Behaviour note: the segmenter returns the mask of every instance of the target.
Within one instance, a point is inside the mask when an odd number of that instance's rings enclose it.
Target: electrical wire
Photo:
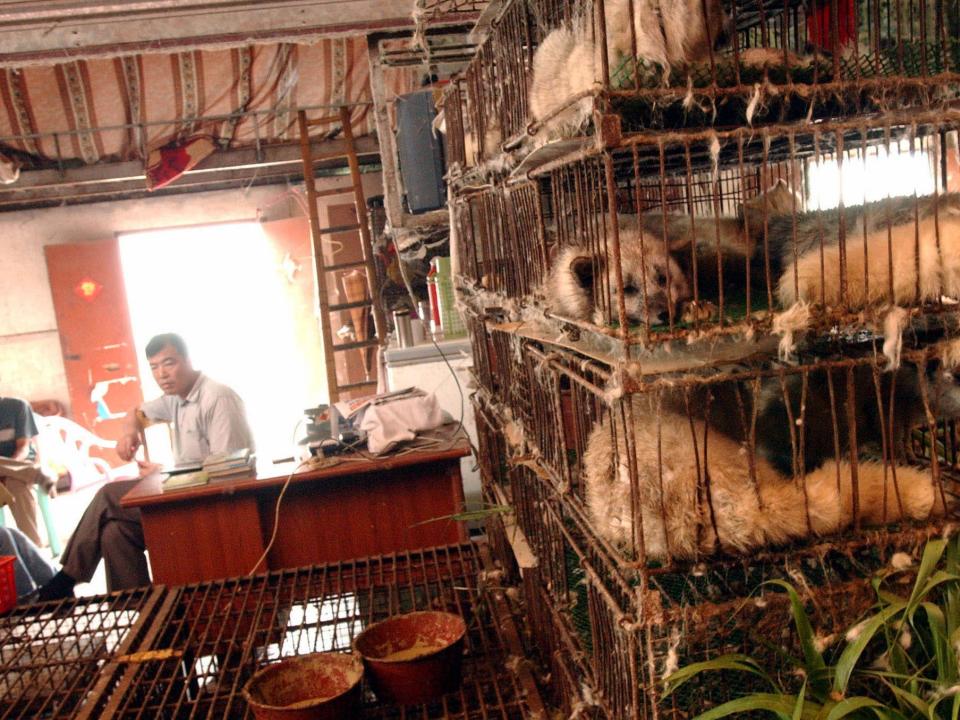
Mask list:
[[[288,475],[280,491],[275,505],[274,520],[273,528],[270,539],[262,554],[255,563],[247,576],[252,576],[256,574],[257,569],[265,560],[272,548],[276,539],[279,525],[279,519],[281,502],[294,475],[303,467],[309,464],[306,460],[299,463]]]
[[[452,448],[458,441],[458,436],[463,428],[463,424],[465,413],[465,396],[458,375],[436,341],[432,327],[420,318],[429,337],[431,342],[448,369],[456,384],[460,399],[460,414],[457,427],[446,449]],[[398,267],[413,308],[417,307],[418,303],[405,269],[399,246],[395,238],[391,237],[397,257]],[[474,457],[478,458],[479,454],[468,435],[463,433],[466,438]]]
[[[275,542],[278,533],[281,503],[295,474],[306,466],[315,469],[332,467],[342,464],[368,462],[380,458],[365,452],[360,448],[367,440],[359,439],[353,443],[342,445],[342,447],[357,454],[359,458],[340,455],[333,457],[308,457],[296,465],[287,476],[282,486],[274,507],[274,521],[270,538],[263,552],[247,575],[253,577],[259,566],[265,561]],[[422,432],[412,441],[396,452],[389,453],[390,457],[397,457],[425,450],[436,448],[447,443],[446,438],[430,437],[426,432]],[[304,419],[300,418],[295,425],[293,433],[293,444],[296,445],[297,432]],[[454,441],[460,430],[459,426],[454,434]],[[452,442],[445,449],[453,447],[456,442]]]
[[[269,541],[262,554],[255,563],[248,574],[248,576],[252,576],[256,573],[257,569],[266,559],[275,542],[278,530],[280,510],[282,500],[293,477],[300,469],[309,463],[309,457],[295,466],[288,475],[280,491],[275,504],[273,529]],[[297,433],[304,420],[302,416],[295,424],[292,435],[292,443],[295,448],[297,444]]]

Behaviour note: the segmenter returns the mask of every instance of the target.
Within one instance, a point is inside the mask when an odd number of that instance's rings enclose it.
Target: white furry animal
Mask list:
[[[913,197],[891,202],[892,213],[881,203],[871,204],[869,214],[846,212],[846,296],[841,293],[840,273],[839,214],[821,214],[819,221],[816,213],[807,213],[795,219],[798,240],[795,247],[788,239],[792,231],[789,217],[780,219],[777,230],[784,236],[781,254],[783,269],[778,285],[778,298],[785,307],[801,300],[833,307],[844,303],[852,309],[882,303],[903,304],[938,300],[942,294],[960,298],[960,194],[951,193],[933,197],[920,198],[915,210]],[[822,258],[818,239],[821,232],[824,239]],[[892,297],[890,291],[891,277],[893,288]]]
[[[707,59],[711,49],[725,33],[727,18],[719,0],[678,0],[671,2],[656,0],[609,0],[605,5],[608,66],[613,73],[624,60],[635,56],[664,69]],[[586,23],[580,21],[573,29],[559,28],[549,33],[540,44],[533,58],[532,79],[528,97],[530,115],[536,121],[547,121],[541,135],[547,139],[574,134],[580,131],[589,119],[592,108],[592,97],[585,97],[548,120],[549,116],[568,104],[574,96],[596,90],[602,83],[601,43],[594,41]]]
[[[850,524],[853,517],[850,463],[830,461],[805,476],[805,489],[779,474],[761,457],[756,458],[757,496],[750,479],[747,453],[738,442],[711,430],[704,459],[704,423],[665,411],[658,422],[636,395],[633,400],[638,502],[646,560],[687,559],[720,551],[740,553],[805,537],[812,531],[816,536],[839,532]],[[595,426],[582,459],[588,513],[595,531],[618,548],[632,547],[634,530],[629,473],[622,430],[616,433],[621,455],[615,459],[609,422]],[[906,518],[923,519],[944,513],[942,499],[929,474],[907,466],[897,467],[895,486],[890,472],[879,463],[858,463],[859,514],[864,525],[878,525]],[[706,468],[709,478],[709,495],[697,478]],[[695,430],[699,459],[693,451]]]
[[[665,68],[708,59],[711,50],[725,34],[728,19],[719,0],[608,0],[605,5],[608,52],[611,69],[624,57],[632,57],[634,37],[636,44],[636,56]],[[631,3],[633,15],[633,35],[630,21]]]
[[[564,107],[575,95],[599,88],[600,80],[596,45],[581,34],[565,28],[559,28],[548,34],[538,48],[533,59],[531,84],[528,95],[529,113],[534,120],[547,121],[542,137],[546,139],[576,135],[582,130],[592,111],[592,97],[583,97],[548,120],[548,116]]]
[[[662,241],[648,236],[641,242],[636,216],[622,215],[618,218],[623,293],[628,321],[653,325],[667,320],[671,309],[690,297],[687,279],[679,265],[665,252]],[[611,318],[618,318],[618,301],[617,284],[614,270],[603,256],[584,247],[570,246],[563,249],[555,261],[543,290],[549,309],[560,316],[604,325],[607,321],[604,305],[609,304]]]

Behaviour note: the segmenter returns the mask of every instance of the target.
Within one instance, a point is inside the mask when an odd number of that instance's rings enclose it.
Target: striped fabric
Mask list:
[[[321,40],[312,44],[278,44],[74,61],[48,66],[0,69],[0,139],[0,151],[12,149],[48,159],[79,159],[87,163],[141,158],[157,147],[198,134],[212,135],[219,147],[240,147],[256,143],[289,142],[297,138],[296,111],[299,107],[371,100],[366,39],[358,37]],[[388,96],[410,91],[415,86],[411,72],[392,71],[387,74]],[[354,133],[361,136],[373,130],[373,117],[368,107],[353,108]],[[260,110],[271,111],[263,115],[203,121],[199,118]],[[337,114],[333,111],[315,110],[310,116]],[[127,129],[98,130],[126,124],[135,126]],[[321,126],[316,133],[330,131]]]

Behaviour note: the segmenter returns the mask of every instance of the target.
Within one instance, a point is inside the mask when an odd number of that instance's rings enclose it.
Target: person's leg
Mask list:
[[[35,483],[28,482],[21,478],[8,476],[3,478],[3,483],[11,494],[14,500],[10,507],[15,522],[19,530],[32,540],[36,545],[42,545],[42,541],[37,520],[38,514],[38,506],[35,494]]]
[[[42,585],[48,582],[55,575],[55,569],[45,558],[41,553],[40,549],[21,532],[12,528],[0,528],[0,555],[13,556],[15,560],[14,565],[16,590],[18,598],[22,599],[32,594]]]
[[[100,560],[104,556],[103,529],[110,524],[118,523],[140,527],[140,514],[138,510],[120,507],[120,499],[137,483],[138,479],[109,482],[98,491],[84,512],[61,557],[63,569],[39,590],[40,600],[51,600],[71,596],[76,582],[88,582],[92,577]],[[127,557],[128,548],[120,547],[117,558]]]
[[[151,582],[145,554],[145,545],[142,526],[139,522],[113,520],[106,523],[101,530],[101,545],[106,568],[107,589],[111,592],[145,586]]]
[[[11,527],[7,532],[13,542],[15,551],[21,565],[25,568],[30,578],[30,589],[25,593],[21,593],[18,583],[18,596],[22,596],[37,589],[51,580],[56,572],[55,566],[47,559],[41,549],[23,533]]]
[[[97,492],[84,512],[61,557],[62,569],[78,582],[88,582],[92,577],[100,560],[103,556],[102,531],[103,527],[112,521],[129,522],[139,525],[140,514],[138,510],[123,508],[119,505],[120,500],[138,481],[137,479],[111,482],[105,485]]]

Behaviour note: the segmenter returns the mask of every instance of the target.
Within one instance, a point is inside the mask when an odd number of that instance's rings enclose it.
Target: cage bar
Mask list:
[[[258,667],[300,654],[324,651],[349,652],[353,638],[366,626],[395,614],[419,610],[444,610],[461,614],[468,626],[462,686],[458,691],[418,707],[402,708],[381,704],[365,689],[363,718],[423,717],[452,718],[496,717],[509,718],[542,717],[543,709],[529,668],[506,661],[523,652],[485,546],[462,544],[172,588],[159,587],[16,610],[0,620],[0,630],[4,635],[2,665],[4,717],[34,718],[140,718],[144,717],[251,718],[241,693],[244,684]]]

